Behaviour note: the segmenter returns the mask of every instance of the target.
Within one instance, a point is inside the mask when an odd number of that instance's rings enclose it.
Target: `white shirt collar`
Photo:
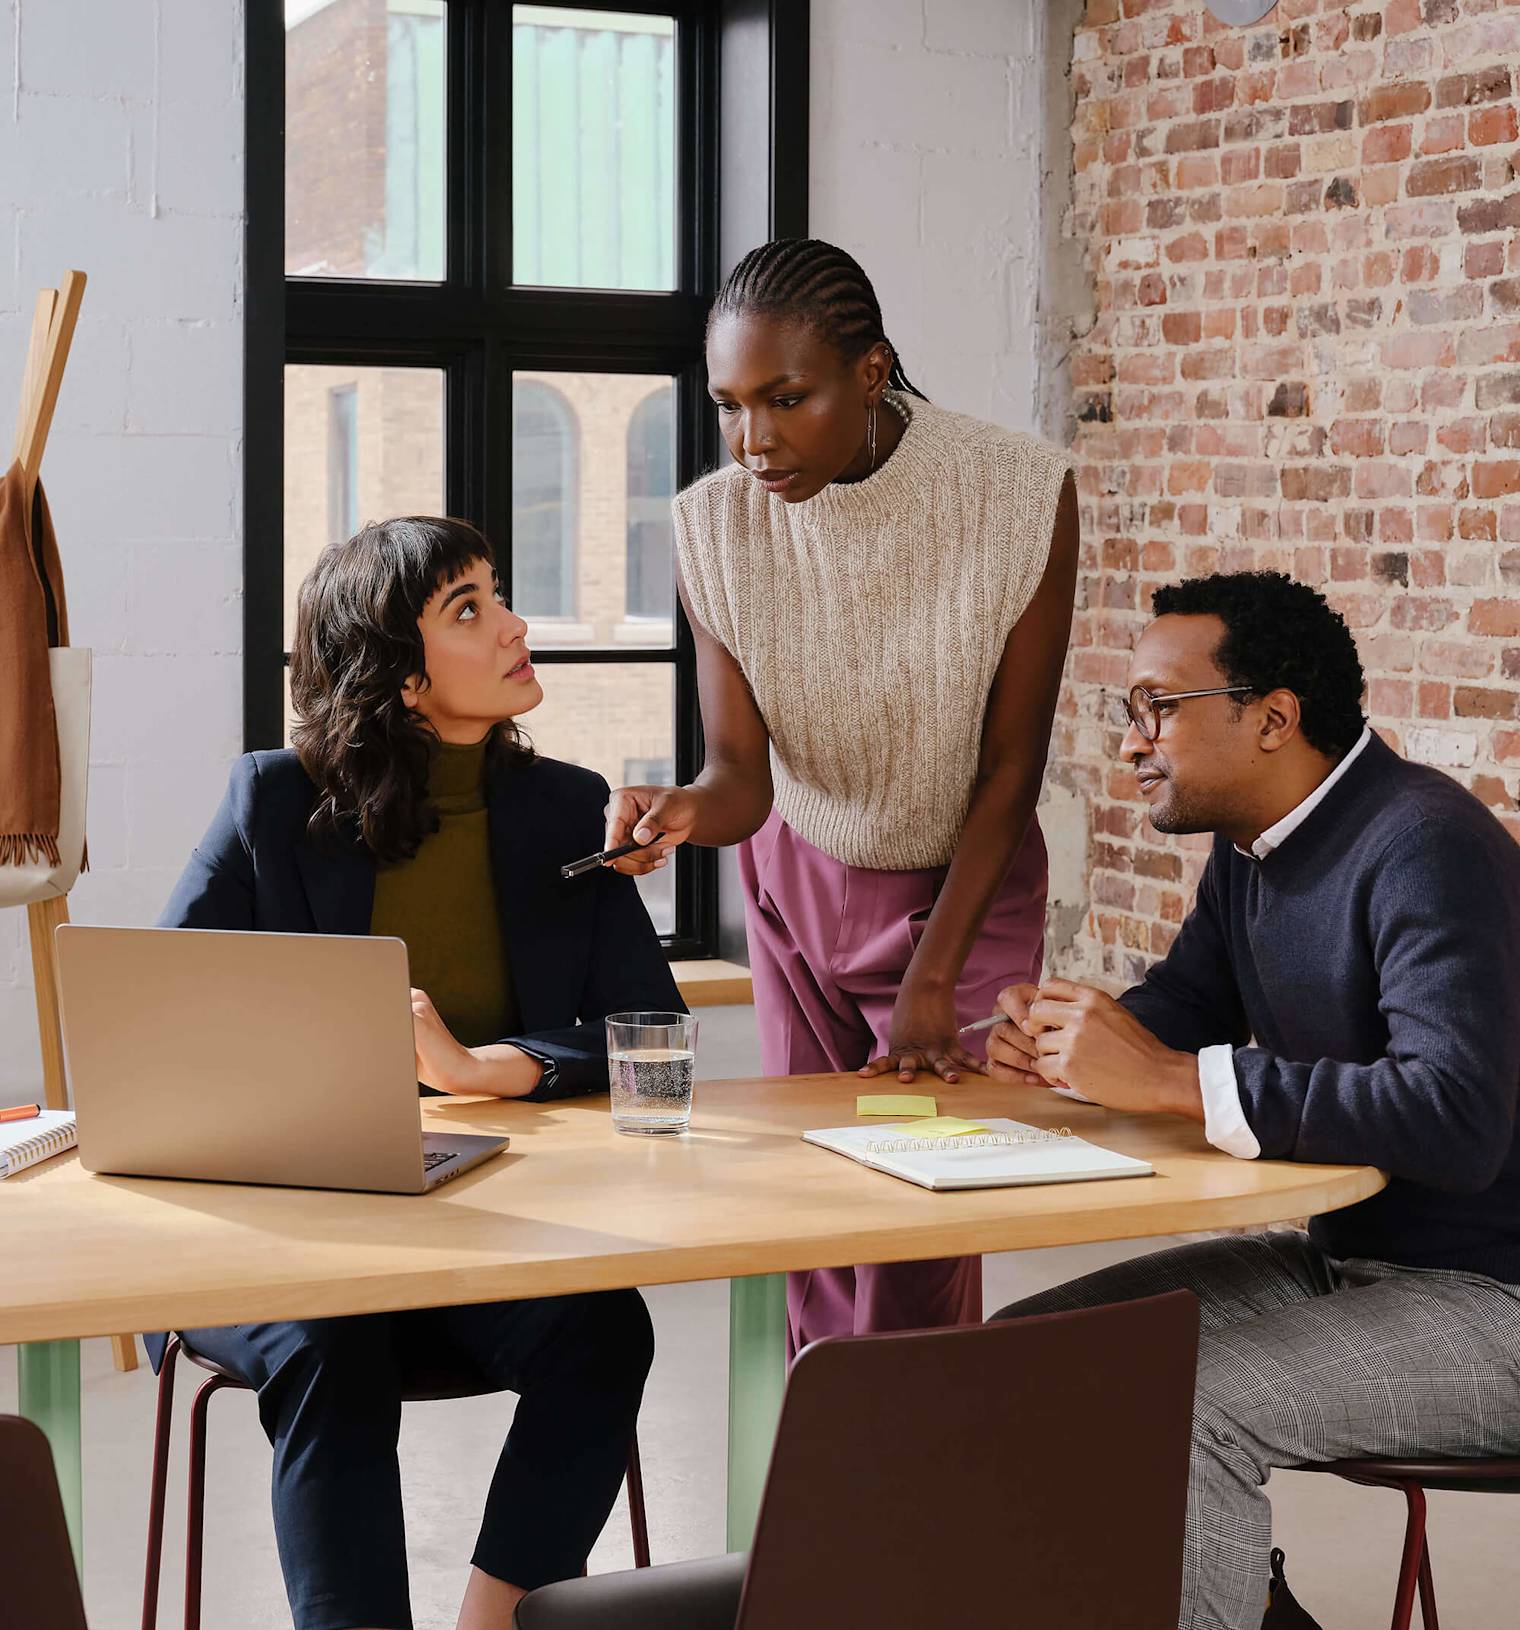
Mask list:
[[[1254,842],[1249,852],[1236,846],[1238,852],[1261,861],[1281,846],[1327,796],[1371,740],[1371,728],[1365,725],[1361,736],[1326,778],[1297,806],[1281,819],[1264,830]]]

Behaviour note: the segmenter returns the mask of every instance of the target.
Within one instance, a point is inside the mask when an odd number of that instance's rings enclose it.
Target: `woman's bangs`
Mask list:
[[[468,522],[451,518],[411,517],[386,523],[386,529],[399,557],[396,563],[413,616],[418,616],[434,593],[461,577],[475,560],[484,560],[494,568],[494,551],[486,538]]]

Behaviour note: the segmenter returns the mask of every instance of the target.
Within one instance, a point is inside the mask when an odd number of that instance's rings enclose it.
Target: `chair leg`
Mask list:
[[[650,1555],[640,1456],[636,1433],[631,1441],[626,1476],[635,1568],[646,1568],[650,1566]]]
[[[1426,1552],[1426,1502],[1423,1489],[1418,1484],[1407,1483],[1399,1485],[1406,1496],[1408,1514],[1398,1584],[1390,1630],[1410,1630],[1417,1587],[1421,1583],[1422,1565]]]
[[[154,1439],[142,1608],[141,1630],[157,1630],[168,1463],[172,1424],[175,1367],[180,1348],[179,1338],[172,1335],[166,1346],[158,1378]]]
[[[185,1630],[200,1630],[201,1612],[207,1407],[213,1393],[231,1384],[222,1376],[212,1375],[198,1388],[192,1407],[189,1431],[189,1466],[187,1504],[186,1568],[184,1621]]]
[[[1428,1530],[1423,1537],[1418,1584],[1423,1630],[1439,1630],[1437,1611],[1429,1551]]]

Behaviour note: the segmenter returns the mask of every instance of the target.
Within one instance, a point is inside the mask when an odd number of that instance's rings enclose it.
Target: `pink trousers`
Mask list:
[[[739,864],[745,887],[748,938],[763,1070],[768,1075],[854,1070],[887,1047],[892,1005],[948,868],[884,872],[845,865],[807,843],[773,811],[765,826],[739,849]],[[982,1320],[980,1258],[955,1258],[792,1273],[788,1278],[789,1343],[792,1354],[820,1336],[976,1323]],[[1007,984],[1038,980],[1042,961],[1047,877],[1046,849],[1037,823],[1033,822],[968,958],[955,994],[959,1023],[992,1013],[997,992]]]

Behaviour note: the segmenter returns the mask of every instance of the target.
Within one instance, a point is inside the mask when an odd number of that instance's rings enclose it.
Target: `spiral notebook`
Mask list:
[[[983,1118],[969,1131],[942,1130],[925,1136],[923,1121],[884,1126],[857,1125],[805,1132],[804,1140],[883,1172],[935,1191],[1040,1184],[1150,1175],[1154,1169],[1143,1160],[1110,1151],[1064,1131],[1049,1131],[1004,1118]]]
[[[69,1111],[42,1110],[37,1116],[23,1121],[0,1124],[0,1179],[73,1148],[76,1142],[75,1115]]]

